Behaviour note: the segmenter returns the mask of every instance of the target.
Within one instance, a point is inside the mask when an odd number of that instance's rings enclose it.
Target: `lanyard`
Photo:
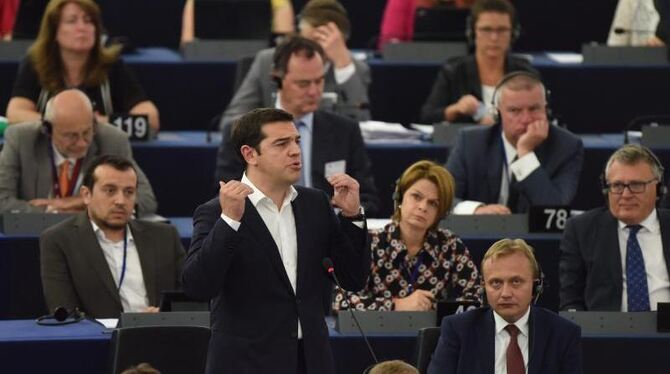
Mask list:
[[[124,280],[126,270],[127,252],[127,242],[128,244],[127,235],[127,226],[124,230],[124,235],[123,256],[123,260],[121,273],[119,281],[118,289],[119,291],[121,287]]]
[[[72,175],[69,180],[75,183],[70,183],[69,190],[67,191],[60,191],[60,185],[59,181],[57,168],[55,164],[55,157],[54,153],[53,144],[49,141],[49,154],[51,159],[52,177],[52,189],[54,198],[62,198],[72,196],[74,191],[75,187],[81,168],[82,163],[82,159],[78,159],[75,164]]]
[[[409,292],[410,294],[414,292],[414,287],[413,285],[416,281],[418,277],[419,271],[419,267],[423,264],[424,260],[424,256],[425,252],[421,252],[419,255],[417,262],[414,267],[410,273],[408,266],[403,266],[403,267],[406,272],[408,276],[408,286]]]

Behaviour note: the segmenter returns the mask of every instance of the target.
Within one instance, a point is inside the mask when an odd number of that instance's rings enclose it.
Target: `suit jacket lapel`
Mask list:
[[[657,210],[659,222],[660,224],[663,252],[666,263],[666,270],[670,264],[670,212],[666,210],[661,210]],[[668,270],[669,275],[670,274],[670,270]]]
[[[86,213],[80,213],[76,221],[77,231],[77,238],[84,244],[82,247],[82,255],[85,256],[93,271],[101,280],[106,290],[118,304],[120,310],[122,306],[117,287],[112,276],[111,271],[96,236]]]
[[[303,264],[308,258],[306,242],[307,238],[306,219],[303,212],[307,211],[307,207],[303,206],[301,196],[299,195],[292,203],[293,210],[296,228],[297,250],[297,269],[296,292],[297,295],[303,288],[301,285],[301,281],[305,281],[307,278],[307,266],[303,266]]]
[[[53,183],[54,179],[52,167],[53,165],[53,161],[49,153],[49,147],[50,137],[44,135],[40,135],[34,150],[36,163],[36,171],[34,197],[39,198],[47,198],[53,190]]]
[[[541,374],[540,372],[543,354],[547,343],[547,336],[542,329],[536,328],[534,326],[547,326],[541,321],[537,321],[538,316],[534,311],[532,306],[529,317],[529,341],[528,348],[529,352],[528,367],[528,374]]]
[[[142,225],[135,221],[131,221],[129,225],[131,230],[135,246],[137,250],[146,291],[150,306],[158,306],[156,284],[156,270],[155,251],[160,250],[152,245],[151,238],[147,236]]]
[[[253,233],[250,235],[258,241],[258,246],[264,250],[268,256],[279,277],[292,294],[294,294],[294,292],[284,266],[277,246],[265,223],[256,209],[247,197],[245,207],[245,212],[242,219],[245,227]]]
[[[485,148],[489,150],[485,155],[486,159],[483,161],[488,164],[486,178],[488,191],[487,195],[493,197],[494,203],[497,203],[500,197],[501,182],[502,182],[501,178],[503,170],[504,154],[501,136],[501,125],[495,125],[491,127],[488,142],[488,147]]]
[[[479,345],[473,352],[480,352],[483,359],[482,365],[485,373],[493,373],[495,364],[495,324],[492,309],[488,308],[486,315],[483,323],[476,327],[478,337],[477,341]]]
[[[604,215],[603,224],[598,230],[595,243],[602,243],[595,248],[594,258],[600,259],[606,263],[605,267],[610,279],[612,280],[616,295],[619,295],[617,302],[620,308],[623,278],[622,263],[618,235],[618,222],[611,214],[608,210],[603,212]]]

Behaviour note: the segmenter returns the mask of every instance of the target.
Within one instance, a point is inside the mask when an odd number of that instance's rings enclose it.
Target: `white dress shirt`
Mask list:
[[[670,280],[668,274],[668,270],[664,255],[659,219],[655,208],[648,217],[639,224],[643,227],[637,232],[637,238],[641,249],[646,271],[649,294],[650,307],[652,311],[657,311],[657,302],[670,302]],[[627,312],[626,260],[627,242],[630,230],[625,223],[618,221],[618,231],[619,247],[621,255],[623,285],[621,311]]]
[[[517,150],[506,138],[501,130],[501,137],[505,154],[505,162],[502,169],[501,176],[501,180],[499,198],[497,203],[503,205],[507,204],[509,192],[509,186],[513,174],[518,182],[522,181],[527,177],[541,165],[535,153],[531,152],[512,162],[517,155]],[[486,204],[482,202],[469,200],[465,200],[458,203],[454,208],[453,214],[474,214],[475,210],[479,207]]]
[[[614,16],[607,42],[608,46],[644,46],[648,40],[654,36],[660,17],[653,4],[653,0],[619,0]],[[618,34],[613,31],[618,28],[623,29],[625,32]]]
[[[247,177],[246,173],[244,173],[241,182],[252,188],[254,192],[248,196],[249,199],[260,215],[272,237],[279,251],[280,256],[291,285],[295,293],[297,285],[297,239],[295,221],[291,203],[296,198],[298,193],[292,185],[289,191],[285,197],[279,210],[274,202],[256,187]],[[241,222],[234,220],[222,213],[221,217],[230,227],[236,231],[240,228]],[[298,334],[298,339],[302,339],[302,331],[299,319],[297,328]]]
[[[142,312],[149,306],[148,299],[141,266],[137,249],[130,228],[126,225],[127,235],[127,244],[126,269],[123,282],[119,291],[120,298],[124,312]],[[96,236],[101,247],[116,286],[118,288],[123,267],[124,247],[124,240],[114,242],[106,238],[104,232],[92,221],[90,221]]]
[[[504,328],[511,323],[506,321],[494,311],[493,313],[495,322],[495,359],[494,374],[507,374],[506,350],[511,339],[509,334]],[[518,320],[514,323],[520,332],[516,339],[523,357],[524,362],[525,372],[528,373],[529,345],[529,321],[530,306],[525,314]]]

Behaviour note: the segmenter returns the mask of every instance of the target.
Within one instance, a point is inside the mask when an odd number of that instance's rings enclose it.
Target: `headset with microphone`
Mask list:
[[[59,326],[77,323],[81,321],[86,318],[85,314],[76,307],[70,311],[64,307],[59,306],[54,309],[54,313],[50,314],[38,317],[35,322],[39,325],[44,326]]]

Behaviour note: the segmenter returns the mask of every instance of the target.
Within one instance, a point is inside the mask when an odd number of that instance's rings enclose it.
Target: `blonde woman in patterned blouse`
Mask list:
[[[435,301],[442,298],[479,301],[480,280],[478,271],[467,248],[457,236],[448,230],[437,227],[439,222],[447,213],[453,202],[455,185],[452,175],[442,166],[430,161],[419,161],[405,170],[398,182],[394,196],[395,208],[391,223],[380,230],[371,232],[371,248],[372,252],[371,273],[366,288],[358,293],[349,293],[346,301],[339,292],[334,303],[335,310],[351,308],[362,310],[428,311],[435,308]]]

